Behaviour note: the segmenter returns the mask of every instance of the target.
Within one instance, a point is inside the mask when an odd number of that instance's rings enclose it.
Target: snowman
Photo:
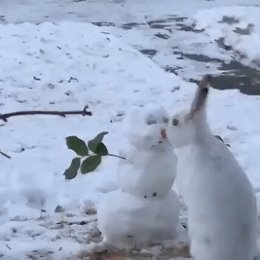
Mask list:
[[[179,221],[180,205],[176,194],[172,188],[176,174],[176,170],[177,158],[170,143],[166,137],[165,130],[168,123],[168,116],[163,108],[152,108],[148,107],[133,112],[127,121],[128,129],[126,136],[130,144],[130,148],[126,155],[126,160],[120,162],[118,169],[118,179],[119,189],[109,193],[104,196],[97,207],[98,227],[102,234],[103,238],[102,245],[106,247],[113,247],[123,249],[145,247],[151,244],[161,242],[165,240],[175,240],[183,234],[184,230]]]

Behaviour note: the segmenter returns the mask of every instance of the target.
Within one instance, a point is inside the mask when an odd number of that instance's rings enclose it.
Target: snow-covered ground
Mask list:
[[[92,138],[100,131],[108,131],[105,142],[110,150],[116,154],[127,145],[122,128],[123,118],[132,108],[149,104],[162,105],[172,113],[188,105],[194,90],[194,84],[162,69],[171,64],[184,67],[178,74],[188,79],[190,74],[199,79],[206,71],[217,73],[218,65],[203,63],[195,63],[186,59],[182,60],[172,53],[172,47],[186,53],[199,53],[227,61],[239,58],[237,52],[247,56],[241,61],[256,67],[259,56],[259,7],[252,7],[257,1],[251,1],[251,7],[243,7],[248,1],[237,0],[228,1],[192,1],[184,0],[176,6],[168,0],[160,1],[74,1],[43,1],[39,3],[27,0],[15,1],[3,0],[1,4],[0,15],[3,21],[0,27],[0,73],[1,113],[19,110],[39,109],[60,110],[78,110],[87,105],[94,115],[90,117],[73,116],[65,118],[41,116],[12,118],[6,123],[1,125],[1,149],[12,157],[11,161],[1,156],[0,193],[0,259],[7,259],[36,259],[42,255],[46,259],[72,259],[96,235],[94,210],[97,202],[107,192],[117,188],[116,178],[117,158],[107,158],[96,171],[85,176],[80,176],[70,181],[65,181],[63,173],[73,157],[73,152],[66,149],[65,136],[76,135],[86,140]],[[215,133],[220,135],[231,145],[231,149],[245,170],[254,187],[260,187],[259,169],[260,133],[259,115],[260,109],[260,96],[246,96],[235,90],[218,91],[213,89],[209,104],[209,120]],[[146,23],[170,16],[188,17],[187,26],[196,23],[194,29],[205,29],[201,32],[178,30],[178,20],[170,20],[169,28],[156,28]],[[214,40],[225,36],[225,44],[232,46],[232,52],[220,48]],[[238,27],[242,29],[247,28],[248,24],[254,24],[251,34],[242,35],[232,31]],[[150,58],[140,52],[141,49],[159,49],[160,53]],[[87,22],[113,22],[116,26],[97,26]],[[225,16],[232,16],[236,22],[231,24],[219,22]],[[133,22],[145,24],[126,30],[122,25]],[[153,36],[157,33],[170,35],[168,40]],[[58,205],[63,208],[65,212],[54,212]],[[85,225],[79,225],[83,221],[90,221]],[[209,8],[209,10],[198,10],[202,8]]]
[[[207,35],[210,40],[217,40],[223,37],[223,42],[227,48],[232,48],[233,52],[233,58],[237,58],[247,65],[254,65],[259,68],[260,64],[260,51],[257,47],[260,43],[260,20],[259,16],[260,8],[252,7],[245,7],[238,6],[236,7],[224,7],[208,10],[203,10],[199,11],[192,21],[196,24],[196,29],[200,30],[204,29]]]

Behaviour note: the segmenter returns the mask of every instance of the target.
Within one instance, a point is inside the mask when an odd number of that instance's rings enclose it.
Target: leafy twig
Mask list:
[[[7,123],[7,119],[11,117],[17,116],[32,115],[51,115],[65,117],[68,115],[74,115],[91,116],[93,112],[87,111],[88,106],[86,106],[82,109],[84,110],[66,111],[42,111],[38,110],[24,111],[18,111],[9,113],[1,114],[0,115],[0,120],[2,120]]]
[[[109,133],[104,131],[98,134],[92,139],[87,142],[87,144],[81,139],[76,136],[70,136],[66,137],[66,141],[67,147],[75,152],[77,156],[74,158],[72,160],[69,167],[65,170],[64,175],[66,179],[72,179],[76,177],[79,171],[83,174],[87,174],[87,173],[95,171],[97,167],[101,164],[102,158],[106,156],[115,157],[126,161],[126,158],[122,156],[113,154],[109,152],[106,146],[103,141],[104,136]]]

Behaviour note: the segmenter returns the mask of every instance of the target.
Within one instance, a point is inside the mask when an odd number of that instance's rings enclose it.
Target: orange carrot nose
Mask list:
[[[161,135],[163,139],[167,139],[167,134],[165,129],[161,129]]]

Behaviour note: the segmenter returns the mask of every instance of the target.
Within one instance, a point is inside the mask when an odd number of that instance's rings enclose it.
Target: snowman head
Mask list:
[[[127,137],[130,144],[137,148],[142,149],[149,149],[155,146],[168,142],[166,135],[166,128],[169,121],[169,117],[167,113],[163,107],[156,108],[150,105],[142,108],[136,109],[130,114],[127,125]]]

